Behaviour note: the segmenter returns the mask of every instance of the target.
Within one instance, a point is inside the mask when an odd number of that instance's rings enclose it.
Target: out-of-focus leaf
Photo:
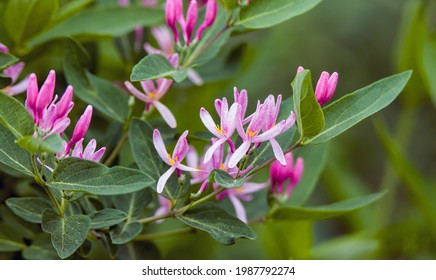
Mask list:
[[[158,54],[150,54],[145,57],[138,62],[133,68],[131,73],[130,80],[133,81],[154,80],[160,78],[171,78],[178,82],[182,82],[187,76],[187,70],[185,69],[178,70],[174,68],[165,56]]]
[[[98,6],[94,8],[84,10],[59,23],[52,28],[38,36],[29,42],[29,46],[35,46],[56,38],[60,38],[70,36],[77,36],[79,35],[96,37],[97,36],[115,37],[125,34],[138,26],[152,26],[157,25],[163,22],[163,13],[161,9],[136,7],[102,6]]]
[[[87,54],[73,41],[69,41],[66,47],[66,51],[64,59],[64,70],[68,83],[74,86],[74,93],[82,100],[92,105],[99,111],[108,117],[115,120],[122,122],[127,118],[129,108],[128,103],[129,97],[123,90],[111,82],[98,77],[86,71],[81,65],[80,60]]]
[[[0,252],[18,252],[25,248],[26,246],[21,236],[16,234],[16,230],[10,225],[4,222],[0,222]]]
[[[55,249],[52,244],[50,235],[46,233],[40,233],[32,242],[30,246],[24,249],[22,253],[24,258],[30,260],[58,260],[59,258]]]
[[[242,186],[246,178],[244,177],[237,179],[235,179],[225,171],[219,169],[215,169],[209,174],[210,182],[214,181],[220,186],[226,188],[238,188]]]
[[[138,170],[118,166],[110,168],[102,164],[78,158],[71,157],[63,159],[59,162],[47,183],[51,187],[55,189],[84,192],[102,195],[110,195],[130,193],[147,187],[154,183],[154,179]]]
[[[271,214],[271,218],[280,220],[284,219],[295,220],[316,220],[327,219],[335,217],[346,214],[353,211],[357,210],[370,204],[380,199],[387,192],[380,192],[369,195],[361,197],[348,199],[335,203],[327,205],[312,207],[288,207],[290,206],[276,208]]]
[[[60,9],[54,20],[54,21],[59,22],[82,10],[87,6],[91,4],[95,0],[76,0],[74,1],[70,1],[64,4]]]
[[[253,1],[242,9],[240,13],[240,20],[235,25],[242,25],[246,28],[253,29],[259,29],[271,27],[291,18],[307,12],[321,2],[321,0],[267,0],[263,1]]]
[[[52,243],[58,255],[63,259],[64,259],[72,255],[82,244],[85,240],[91,224],[91,220],[88,216],[82,215],[76,215],[65,217],[59,217],[53,210],[45,209],[42,215],[42,229],[46,232],[51,234]]]
[[[14,0],[12,1],[8,1],[6,7],[5,7],[3,23],[10,38],[17,44],[19,44],[28,40],[44,29],[52,19],[59,9],[59,0],[35,0],[31,1],[25,0]]]
[[[401,92],[405,86],[411,75],[411,71],[407,71],[383,79],[347,95],[332,103],[324,108],[324,112],[326,123],[324,130],[317,135],[305,141],[305,144],[312,143],[322,143],[331,139],[345,131],[359,122],[384,108],[392,102]]]
[[[208,232],[211,236],[213,238],[219,242],[227,245],[234,244],[236,239],[241,238],[255,239],[256,235],[250,227],[238,219],[230,215],[213,202],[207,202],[191,209],[182,215],[178,215],[177,218],[186,224],[197,229]]]
[[[7,53],[4,53],[0,52],[0,70],[2,70],[18,62],[18,58],[17,58],[11,54]]]

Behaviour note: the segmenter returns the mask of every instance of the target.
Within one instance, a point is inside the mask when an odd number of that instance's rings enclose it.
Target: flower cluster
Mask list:
[[[286,162],[286,166],[284,166],[278,161],[273,162],[270,167],[270,173],[271,193],[279,195],[283,195],[285,199],[289,198],[294,188],[300,181],[303,173],[304,167],[304,161],[302,157],[298,157],[294,165],[293,160],[293,156],[291,152],[285,155]],[[286,188],[284,186],[285,182],[289,182]]]
[[[25,63],[24,62],[20,62],[10,66],[3,70],[2,74],[6,77],[10,78],[11,80],[11,84],[1,90],[7,94],[10,95],[16,95],[26,91],[28,83],[28,77],[26,77],[21,81],[18,83],[16,83],[25,65]],[[1,42],[0,45],[0,52],[3,53],[9,53],[9,48],[3,44]]]
[[[71,121],[68,116],[74,105],[72,101],[73,95],[73,87],[69,85],[58,102],[58,95],[54,96],[55,85],[56,81],[56,73],[52,69],[41,87],[39,89],[36,74],[30,74],[27,92],[27,97],[25,102],[25,106],[32,116],[36,127],[35,137],[44,139],[53,134],[58,134],[62,136]],[[64,147],[63,152],[56,155],[58,158],[67,157],[73,147],[72,156],[86,159],[98,162],[104,154],[106,148],[104,147],[95,152],[97,142],[93,138],[83,150],[83,139],[89,127],[91,120],[93,110],[92,106],[88,105],[85,111],[76,124],[73,134],[69,142],[64,141],[63,144]]]
[[[174,34],[174,39],[177,44],[181,44],[177,22],[181,29],[184,43],[187,46],[200,40],[204,31],[214,23],[217,13],[218,8],[216,0],[208,0],[206,4],[206,10],[204,19],[202,23],[198,28],[195,34],[195,38],[193,40],[194,34],[194,30],[197,24],[198,16],[198,5],[196,0],[191,0],[187,9],[186,18],[183,15],[183,0],[167,0],[165,9],[166,15],[166,21],[168,25],[172,30]]]

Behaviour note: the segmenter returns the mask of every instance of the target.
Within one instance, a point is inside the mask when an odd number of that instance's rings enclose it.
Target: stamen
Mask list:
[[[250,137],[255,137],[253,136],[257,135],[258,131],[254,131],[254,132],[249,129],[247,131],[247,135]]]

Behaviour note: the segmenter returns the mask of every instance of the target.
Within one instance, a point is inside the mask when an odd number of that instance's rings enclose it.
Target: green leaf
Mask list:
[[[194,228],[205,231],[210,234],[212,238],[223,244],[229,245],[234,244],[236,239],[241,238],[255,239],[256,235],[250,227],[238,219],[230,215],[217,205],[211,202],[207,202],[189,210],[182,215],[178,215],[177,218],[184,223]]]
[[[15,0],[13,1],[8,1],[4,13],[4,21],[3,21],[5,29],[11,39],[17,44],[28,41],[32,37],[44,29],[52,19],[59,9],[59,0],[34,0],[30,1],[26,0]]]
[[[305,144],[312,143],[322,143],[331,139],[345,131],[359,122],[384,108],[392,102],[401,92],[405,86],[411,75],[412,71],[407,71],[383,79],[347,95],[332,103],[323,109],[326,121],[326,126],[322,132],[306,141]]]
[[[296,122],[300,135],[301,139],[315,136],[321,132],[324,127],[325,123],[323,112],[316,99],[312,86],[310,71],[304,70],[296,75],[295,79],[292,83],[294,106],[296,117]]]
[[[35,38],[30,42],[30,46],[35,46],[53,39],[80,35],[92,37],[94,40],[96,36],[105,37],[116,37],[128,33],[138,26],[154,26],[164,22],[164,14],[161,9],[136,7],[133,6],[129,7],[110,6],[104,5],[88,9],[82,11],[61,22],[57,25]]]
[[[289,220],[316,220],[327,219],[335,217],[346,214],[364,207],[378,200],[386,194],[386,192],[380,192],[369,195],[345,200],[335,203],[327,205],[312,207],[280,207],[276,209],[270,214],[273,219],[282,220],[282,219]]]
[[[53,246],[56,250],[59,256],[64,259],[72,255],[82,244],[85,240],[91,224],[91,220],[88,216],[82,215],[75,215],[67,217],[59,217],[54,211],[46,209],[42,215],[42,228],[44,232],[50,233]]]
[[[21,138],[25,135],[33,134],[34,130],[34,124],[33,119],[26,109],[18,100],[13,97],[0,92],[0,123],[6,128],[12,132],[17,139]]]
[[[110,233],[111,239],[113,244],[123,244],[128,242],[132,240],[141,233],[144,225],[138,222],[132,222],[130,223],[125,223],[118,225],[112,229]]]
[[[253,29],[259,29],[271,27],[291,18],[307,12],[321,2],[321,0],[266,0],[262,1],[253,1],[242,9],[240,13],[240,20],[235,25],[242,25],[246,28]]]
[[[147,187],[154,183],[154,180],[150,177],[137,170],[118,166],[110,168],[102,164],[78,158],[71,157],[61,160],[47,182],[50,187],[57,189],[71,191],[87,192],[92,194],[107,195],[121,194],[133,192]]]
[[[0,128],[0,163],[1,163],[12,169],[13,172],[29,177],[33,177],[33,170],[31,156],[27,151],[20,147],[15,143],[15,139],[14,135],[1,125]]]
[[[67,43],[64,59],[64,71],[68,83],[74,86],[74,94],[87,103],[92,105],[106,116],[117,121],[123,122],[127,119],[129,107],[128,105],[129,97],[124,91],[111,82],[98,77],[86,71],[81,65],[81,58],[88,56],[75,42],[70,40]]]
[[[84,9],[87,6],[91,4],[95,1],[93,0],[77,0],[69,2],[68,2],[63,5],[62,6],[59,11],[54,20],[57,22],[61,21]]]
[[[313,192],[316,186],[320,176],[324,169],[328,156],[328,146],[324,144],[321,145],[314,145],[304,146],[298,149],[293,152],[294,160],[301,156],[304,160],[304,171],[301,179],[297,186],[293,189],[292,194],[288,201],[286,201],[286,205],[301,206],[308,200],[310,196]]]
[[[219,10],[217,16],[213,25],[209,28],[206,31],[203,35],[201,40],[195,45],[190,56],[187,60],[193,57],[196,59],[190,63],[186,66],[200,66],[205,64],[215,57],[219,52],[229,38],[234,28],[229,28],[225,29],[227,22],[227,15],[225,11]]]
[[[245,177],[238,178],[240,179],[235,179],[225,171],[219,169],[215,169],[209,174],[210,182],[214,181],[222,187],[227,188],[238,188],[242,186],[245,181]]]
[[[25,136],[16,141],[17,145],[32,153],[45,153],[43,152],[52,153],[59,153],[63,151],[63,141],[59,134],[52,134],[44,140],[38,139],[31,135]]]
[[[433,36],[427,31],[423,37],[422,48],[422,62],[421,62],[423,78],[425,82],[431,97],[434,105],[436,106],[436,81],[434,77],[436,76],[436,40],[434,36]]]
[[[127,213],[127,220],[113,228],[110,233],[111,239],[114,244],[123,244],[128,242],[134,239],[137,235],[141,233],[143,226],[142,224],[137,222],[142,216],[144,212],[144,210],[151,201],[153,196],[150,189],[146,189],[140,191],[129,194],[123,195],[119,195],[112,197],[116,208],[121,210]]]
[[[18,252],[25,248],[26,246],[23,241],[20,235],[17,235],[16,229],[12,226],[5,222],[0,221],[0,252]]]
[[[218,0],[217,2],[222,6],[228,11],[230,11],[238,7],[238,5],[237,1],[231,0]]]
[[[51,240],[50,234],[44,233],[40,233],[32,242],[30,246],[24,249],[22,253],[24,258],[30,260],[58,260],[59,258],[56,251],[53,247]]]
[[[127,218],[127,214],[123,211],[116,209],[106,208],[94,213],[90,216],[91,220],[91,224],[90,228],[93,229],[97,229],[109,227],[117,224],[123,221]]]
[[[171,78],[178,82],[182,82],[187,76],[187,69],[178,70],[174,68],[165,56],[158,54],[152,54],[148,55],[142,59],[133,67],[130,79],[132,81],[154,80],[160,78]]]
[[[7,53],[1,53],[0,51],[0,70],[2,70],[18,62],[18,58],[17,58],[11,54]]]
[[[12,211],[12,212],[26,221],[33,223],[41,223],[42,219],[42,214],[43,210],[52,208],[48,201],[35,197],[13,197],[6,200],[6,204]]]

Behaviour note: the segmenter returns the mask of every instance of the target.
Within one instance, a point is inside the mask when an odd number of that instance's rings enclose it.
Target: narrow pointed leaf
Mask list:
[[[332,103],[324,108],[324,112],[326,123],[324,130],[318,134],[305,141],[305,144],[312,143],[323,143],[335,137],[361,121],[379,111],[389,105],[402,91],[411,76],[412,71],[407,71],[383,79],[347,95]]]
[[[267,28],[273,26],[291,18],[307,12],[321,2],[321,0],[267,0],[263,1],[253,1],[241,10],[240,15],[240,20],[235,25],[242,25],[247,28],[252,29],[256,29]]]
[[[61,218],[53,211],[48,209],[43,212],[42,219],[42,229],[46,232],[51,234],[52,243],[58,254],[63,259],[64,259],[72,255],[82,244],[85,240],[91,224],[91,220],[88,216],[82,215],[75,215]]]
[[[55,189],[84,192],[102,195],[109,195],[129,193],[143,189],[154,183],[154,179],[138,170],[118,166],[110,168],[102,164],[73,157],[61,160],[47,182],[49,186]]]
[[[235,243],[238,238],[256,239],[256,233],[247,225],[238,219],[230,215],[216,204],[211,202],[207,202],[191,209],[182,215],[178,215],[177,218],[184,223],[194,228],[205,231],[210,234],[212,238],[223,244],[230,245]]]
[[[368,205],[378,200],[384,196],[387,192],[379,192],[373,194],[361,197],[344,200],[339,202],[327,205],[312,207],[280,207],[271,213],[271,218],[279,220],[318,220],[327,219],[335,217],[346,214],[359,209]]]

